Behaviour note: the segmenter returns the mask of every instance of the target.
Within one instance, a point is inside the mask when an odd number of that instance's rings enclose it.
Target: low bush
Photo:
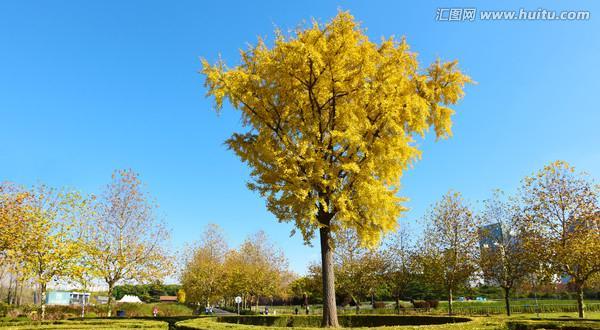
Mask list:
[[[16,320],[4,321],[0,322],[0,327],[6,327],[14,330],[47,329],[93,329],[100,330],[129,329],[133,328],[156,329],[168,330],[168,323],[154,320],[141,320],[119,319],[94,319],[92,320],[60,320],[44,321]]]
[[[10,306],[4,302],[0,302],[0,317],[5,317],[10,308]]]
[[[139,317],[152,316],[152,311],[155,306],[158,308],[158,315],[162,317],[179,316],[189,316],[193,314],[193,310],[185,305],[174,303],[141,304],[126,303],[115,306],[114,310],[121,310],[125,311],[126,317]]]
[[[373,308],[377,309],[386,308],[387,304],[386,303],[381,301],[378,301],[373,304]]]
[[[338,319],[342,327],[369,327],[386,326],[409,325],[427,325],[453,323],[466,322],[471,320],[469,318],[459,317],[433,316],[409,316],[387,315],[340,315]],[[259,326],[290,327],[320,327],[321,323],[321,316],[287,316],[231,316],[217,317],[217,322],[234,323]]]
[[[240,315],[257,315],[257,312],[247,309],[240,309]],[[222,306],[219,308],[233,313],[237,313],[238,312],[237,307],[226,306]],[[204,311],[202,310],[197,314],[200,314]]]
[[[525,330],[548,329],[576,330],[600,330],[600,322],[588,321],[559,321],[539,320],[541,321],[533,320],[521,320],[517,321],[509,321],[505,324],[509,330]]]
[[[158,303],[156,304],[118,304],[112,307],[115,315],[117,310],[124,310],[127,317],[143,317],[152,316],[152,311],[155,305],[159,311],[159,316],[165,317],[180,316],[192,316],[192,309],[185,305],[174,303]],[[3,310],[0,309],[0,315],[13,319],[26,317],[34,321],[39,321],[41,314],[40,305],[23,305],[21,306],[8,306]],[[46,307],[45,320],[61,320],[73,318],[79,318],[81,315],[81,306],[73,305],[68,306],[48,305]],[[85,317],[90,318],[103,317],[107,316],[107,305],[99,305],[97,306],[86,306],[85,311]],[[4,308],[1,304],[0,308]]]
[[[439,300],[428,300],[426,301],[429,305],[429,307],[434,309],[438,308],[439,304]]]
[[[416,300],[418,301],[414,301],[413,306],[415,308],[425,309],[429,309],[431,307],[428,301]]]

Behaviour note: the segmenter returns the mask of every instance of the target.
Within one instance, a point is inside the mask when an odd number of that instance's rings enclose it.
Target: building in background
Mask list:
[[[479,227],[479,243],[480,249],[489,249],[496,250],[498,243],[503,241],[503,236],[504,234],[500,223],[494,223],[486,225]]]
[[[90,293],[79,292],[59,291],[49,291],[46,296],[46,305],[61,305],[65,306],[70,305],[80,305],[82,304],[89,305]]]
[[[122,303],[142,303],[138,296],[132,295],[125,295],[117,302]]]
[[[160,296],[159,299],[160,302],[177,302],[177,296]]]

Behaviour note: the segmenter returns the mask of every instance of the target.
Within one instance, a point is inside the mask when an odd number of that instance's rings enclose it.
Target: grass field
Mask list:
[[[169,328],[168,323],[159,321],[150,320],[128,319],[95,319],[93,320],[65,320],[38,322],[17,320],[15,321],[4,321],[0,322],[0,328],[5,329],[19,330],[40,329],[80,329],[84,330],[89,329],[107,330],[126,329],[157,329],[168,330]]]

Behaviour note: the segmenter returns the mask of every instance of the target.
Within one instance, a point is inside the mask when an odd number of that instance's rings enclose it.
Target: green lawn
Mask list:
[[[128,329],[155,329],[168,330],[168,323],[160,321],[148,320],[124,319],[96,319],[92,320],[68,320],[50,321],[38,322],[18,320],[10,321],[0,321],[0,328],[5,329],[21,330],[36,329],[92,329],[105,330]]]

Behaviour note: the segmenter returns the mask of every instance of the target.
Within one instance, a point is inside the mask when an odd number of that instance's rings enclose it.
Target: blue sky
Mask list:
[[[479,83],[468,87],[465,99],[456,107],[454,138],[436,142],[432,135],[420,143],[424,157],[404,176],[401,194],[410,198],[410,212],[401,221],[414,221],[449,188],[461,191],[473,204],[489,196],[491,189],[515,190],[521,178],[553,160],[564,159],[597,177],[600,172],[600,115],[597,104],[600,48],[599,2],[526,2],[500,1],[476,2],[422,1],[411,3],[398,1],[5,1],[0,3],[0,179],[30,185],[40,181],[55,186],[68,186],[96,193],[108,182],[114,168],[132,168],[140,173],[149,190],[161,204],[161,213],[173,231],[175,248],[198,237],[206,223],[215,222],[224,228],[232,245],[240,243],[247,235],[263,228],[278,245],[284,248],[293,269],[301,274],[309,261],[318,259],[319,249],[303,246],[301,237],[289,237],[290,225],[277,223],[259,196],[245,188],[249,171],[222,143],[232,132],[241,130],[239,114],[227,107],[219,117],[211,109],[212,101],[205,97],[199,57],[214,61],[220,53],[230,65],[238,62],[238,49],[256,41],[257,36],[272,37],[274,27],[291,28],[312,17],[328,21],[340,8],[350,10],[375,40],[388,35],[404,36],[425,66],[437,58],[459,61],[461,68]],[[474,7],[480,10],[590,10],[592,19],[578,22],[506,21],[436,22],[436,8]]]

